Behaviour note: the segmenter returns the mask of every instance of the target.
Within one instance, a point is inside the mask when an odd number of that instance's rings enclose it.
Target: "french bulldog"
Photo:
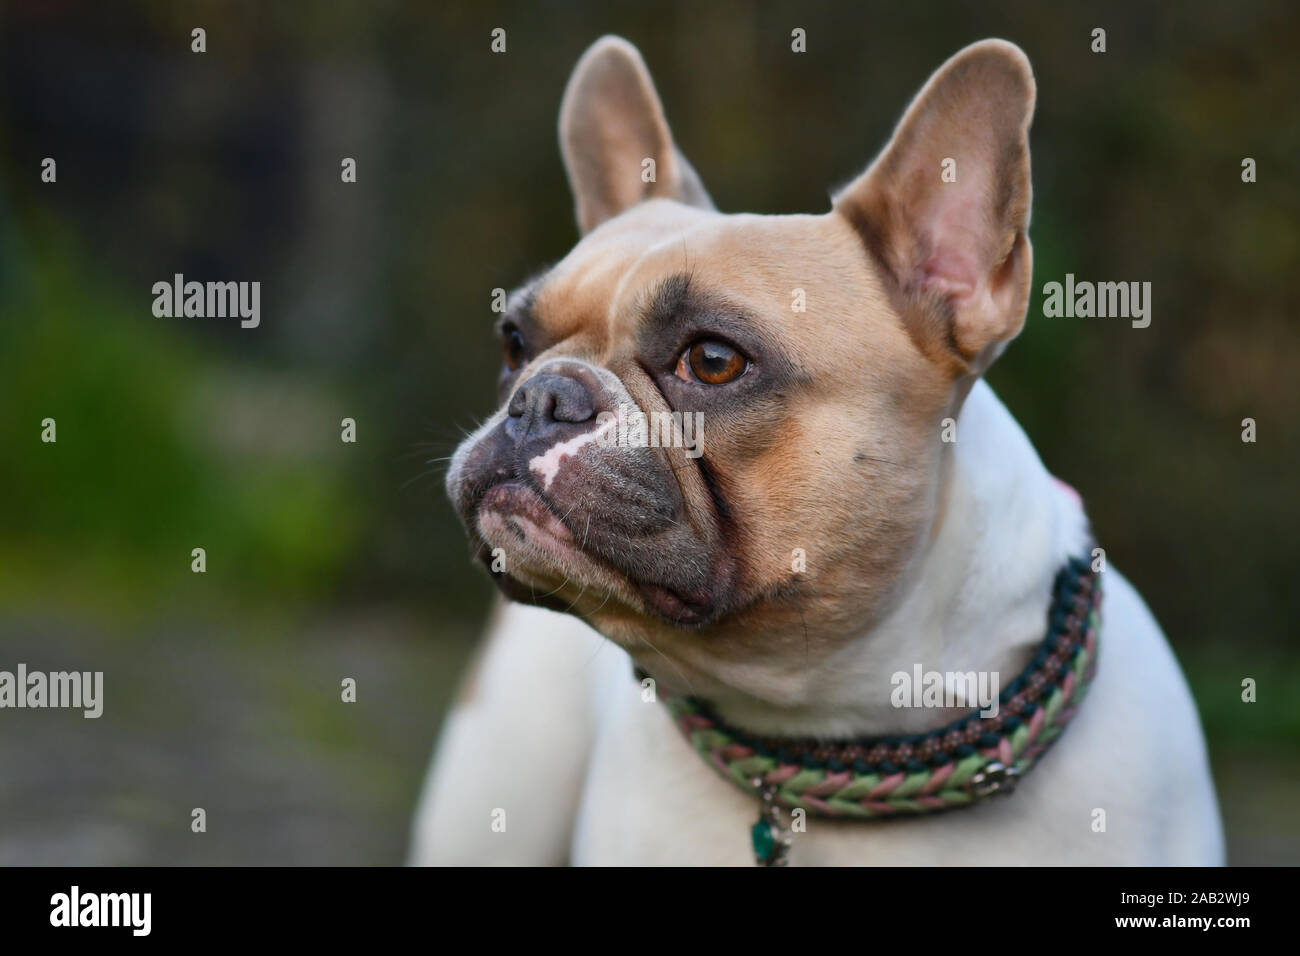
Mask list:
[[[972,707],[899,708],[890,677],[916,668],[1017,675],[1043,639],[1054,575],[1071,556],[1091,553],[1090,529],[1078,497],[1048,474],[1022,430],[980,376],[1024,325],[1031,284],[1029,129],[1036,93],[1029,61],[1016,45],[993,39],[964,48],[935,72],[907,109],[886,149],[818,215],[722,215],[675,143],[642,57],[626,40],[605,36],[583,54],[564,92],[558,135],[582,238],[562,262],[509,295],[497,328],[504,356],[497,411],[455,451],[445,485],[472,543],[504,594],[483,647],[445,723],[415,821],[411,861],[418,864],[747,865],[755,861],[748,834],[757,802],[695,753],[653,691],[657,681],[705,703],[729,725],[767,737],[837,739],[924,733]],[[1164,635],[1134,588],[1111,566],[1104,567],[1098,664],[1089,694],[1056,745],[1012,793],[949,812],[879,822],[811,817],[789,842],[790,864],[1219,864],[1225,851],[1198,713]],[[616,423],[630,415],[677,423],[676,412],[702,423],[688,442],[631,440]]]

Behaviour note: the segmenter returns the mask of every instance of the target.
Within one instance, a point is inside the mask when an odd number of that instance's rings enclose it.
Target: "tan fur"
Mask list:
[[[939,362],[952,361],[954,351],[974,372],[982,372],[997,354],[984,351],[1005,344],[1023,325],[1033,271],[1027,234],[1031,197],[1028,132],[1035,101],[1035,85],[1027,57],[1013,44],[990,39],[965,48],[939,68],[911,104],[890,143],[877,161],[835,199],[835,209],[856,224],[889,277],[892,299],[925,352]],[[941,288],[960,286],[965,294],[950,313],[922,288],[927,265],[938,269]],[[937,183],[945,159],[955,162],[956,182]]]
[[[711,205],[698,176],[675,147],[647,68],[635,47],[620,38],[606,37],[592,46],[580,60],[567,87],[561,109],[560,132],[561,148],[575,197],[577,220],[584,233],[631,205],[646,198],[667,197],[698,205]],[[655,162],[654,179],[647,182],[643,173],[646,158]]]
[[[791,395],[781,419],[747,422],[742,411],[708,431],[707,457],[742,533],[725,542],[742,570],[739,613],[699,633],[666,626],[606,596],[613,587],[603,574],[584,576],[576,564],[558,570],[559,595],[596,628],[639,654],[654,647],[693,688],[718,690],[716,675],[761,658],[764,670],[827,652],[865,629],[888,608],[891,594],[920,542],[933,535],[945,454],[939,423],[958,412],[976,354],[1013,336],[1022,321],[1029,260],[1027,245],[1028,156],[1023,141],[1034,94],[1024,57],[1007,44],[985,43],[965,51],[940,70],[910,108],[892,144],[867,174],[838,197],[835,210],[822,216],[729,216],[666,199],[644,199],[633,174],[636,156],[669,154],[672,141],[643,63],[619,45],[601,41],[576,68],[562,111],[561,142],[586,236],[545,280],[534,311],[554,345],[533,360],[535,369],[566,355],[612,370],[645,412],[666,408],[632,355],[640,298],[660,281],[686,270],[702,288],[724,290],[815,385]],[[980,261],[995,274],[1005,266],[1007,232],[1019,247],[1013,291],[968,311],[931,294],[921,299],[891,272],[931,240],[907,234],[907,225],[928,194],[955,195],[958,187],[993,205],[974,221],[995,231]],[[694,524],[704,531],[717,522],[698,470],[684,453],[667,449]],[[959,184],[939,184],[939,160],[945,146],[970,142],[959,161]],[[792,572],[794,547],[808,553],[807,572]],[[807,312],[790,309],[796,287],[808,293]],[[763,693],[760,673],[744,674],[750,692]],[[989,324],[991,308],[1017,316]],[[675,192],[671,156],[667,182],[659,192]],[[917,178],[934,156],[929,185]],[[868,254],[879,241],[890,250],[881,258]],[[940,340],[917,325],[945,328]],[[947,141],[932,131],[955,129]]]

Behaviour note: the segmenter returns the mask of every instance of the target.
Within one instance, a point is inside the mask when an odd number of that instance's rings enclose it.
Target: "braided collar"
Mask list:
[[[1082,700],[1095,673],[1101,586],[1087,558],[1071,558],[1056,576],[1045,636],[1027,667],[1000,693],[997,716],[983,718],[977,710],[933,731],[913,735],[832,740],[769,737],[751,734],[725,723],[708,704],[689,697],[659,694],[686,738],[710,766],[761,801],[760,817],[750,830],[757,864],[784,865],[793,836],[781,820],[778,806],[801,809],[809,814],[867,820],[932,812],[967,806],[996,793],[1008,793],[1061,733]]]

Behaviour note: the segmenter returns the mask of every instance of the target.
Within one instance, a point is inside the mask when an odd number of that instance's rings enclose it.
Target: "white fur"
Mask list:
[[[611,418],[601,425],[567,440],[558,442],[541,454],[534,456],[529,462],[530,470],[537,473],[543,482],[543,488],[548,490],[559,471],[564,459],[575,455],[587,445],[601,440],[617,425],[616,420]]]
[[[416,863],[649,864],[752,864],[748,828],[757,816],[757,803],[706,765],[680,735],[660,703],[644,703],[628,656],[574,618],[512,604],[497,617],[472,701],[449,715],[417,815],[411,860]],[[807,832],[794,836],[793,865],[944,864],[1218,864],[1224,862],[1220,821],[1196,710],[1173,655],[1151,614],[1127,580],[1106,564],[1098,672],[1088,698],[1063,735],[1012,794],[947,814],[873,823],[809,817]],[[932,709],[896,710],[889,704],[888,677],[919,662],[932,671],[999,670],[1006,683],[1043,636],[1051,579],[1067,556],[1083,553],[1086,521],[1070,495],[1055,485],[1019,427],[985,384],[976,383],[961,412],[943,528],[908,576],[904,596],[888,618],[836,656],[790,678],[806,704],[778,711],[742,697],[716,702],[727,718],[750,729],[787,735],[912,733],[943,722]],[[492,810],[507,810],[506,833],[491,832]],[[1095,830],[1098,810],[1105,813],[1105,832]]]

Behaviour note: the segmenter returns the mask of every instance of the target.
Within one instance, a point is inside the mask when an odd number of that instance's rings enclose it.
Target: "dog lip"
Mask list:
[[[671,623],[679,625],[699,625],[707,622],[715,615],[708,601],[692,601],[675,591],[662,585],[648,582],[634,582],[643,600],[652,612]]]
[[[640,598],[645,611],[674,626],[694,627],[706,624],[716,617],[716,609],[710,595],[686,594],[664,584],[635,577],[579,546],[571,530],[557,515],[543,494],[526,480],[506,479],[490,486],[480,494],[473,507],[473,514],[494,513],[508,520],[515,514],[558,543],[584,553],[587,560],[594,561],[620,575]],[[532,597],[533,590],[515,580],[508,574],[493,573],[493,577],[509,599],[541,604]],[[475,557],[490,568],[492,559],[490,546],[479,537]],[[567,610],[567,606],[562,604],[554,609]],[[524,529],[516,529],[522,538]]]
[[[538,528],[563,542],[572,542],[572,532],[551,509],[541,495],[523,483],[515,481],[504,481],[489,488],[482,496],[477,505],[477,511],[481,513],[486,510],[519,515]]]

